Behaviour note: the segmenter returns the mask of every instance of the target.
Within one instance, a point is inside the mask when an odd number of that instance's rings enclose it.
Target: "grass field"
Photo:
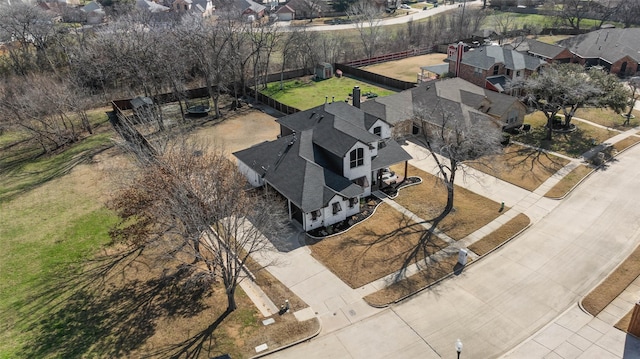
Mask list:
[[[140,357],[158,351],[158,357],[168,357],[171,350],[185,347],[188,342],[202,337],[203,351],[199,357],[209,357],[230,353],[234,359],[254,355],[256,345],[267,343],[270,348],[310,335],[318,328],[316,320],[299,322],[290,314],[275,317],[276,323],[266,328],[259,323],[262,317],[248,297],[239,288],[237,295],[239,309],[232,313],[213,334],[208,335],[207,330],[224,308],[226,298],[223,290],[216,286],[204,291],[192,290],[195,286],[183,286],[170,278],[176,277],[155,264],[151,257],[119,275],[108,278],[89,271],[102,248],[111,253],[111,247],[104,247],[110,240],[108,233],[118,218],[103,205],[109,198],[112,186],[125,175],[128,160],[117,147],[101,151],[107,139],[115,135],[106,127],[63,152],[32,158],[19,153],[38,153],[38,149],[12,147],[1,150],[2,158],[21,158],[10,170],[0,174],[0,241],[3,249],[0,256],[0,358]],[[230,136],[231,148],[243,148],[273,137],[275,127],[263,113],[251,111],[248,123],[264,127],[264,131],[254,131],[253,136],[233,139],[236,131],[245,131],[242,117],[229,121],[222,130],[209,125],[198,131],[197,137],[220,142],[221,130]],[[259,281],[281,302],[284,295],[298,308],[302,306],[280,283],[265,272],[258,272]],[[179,294],[163,288],[167,280]],[[85,156],[87,160],[73,161],[77,156]],[[189,300],[189,306],[184,306],[185,299]]]
[[[574,169],[566,175],[543,196],[553,198],[561,198],[567,194],[571,190],[584,178],[594,169],[584,165],[580,165]]]
[[[368,93],[374,93],[381,97],[395,93],[394,91],[382,88],[350,77],[344,76],[339,78],[335,77],[325,80],[317,81],[313,80],[311,75],[303,78],[289,80],[284,82],[283,89],[280,89],[280,82],[275,82],[267,84],[267,89],[260,91],[264,94],[284,104],[303,110],[313,108],[333,99],[336,101],[345,101],[352,92],[354,86],[360,86],[363,97]]]
[[[622,126],[625,119],[621,114],[617,114],[613,111],[609,109],[586,108],[577,109],[575,116],[603,126],[624,131],[640,125],[640,111],[632,110],[632,114],[636,116],[630,120],[630,125]]]

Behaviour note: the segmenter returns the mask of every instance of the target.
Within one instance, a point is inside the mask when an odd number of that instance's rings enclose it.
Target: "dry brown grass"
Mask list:
[[[631,253],[632,254],[599,285],[586,296],[582,301],[582,305],[591,315],[596,316],[619,295],[640,275],[640,246]]]
[[[630,324],[633,311],[633,309],[632,309],[622,318],[614,325],[614,327],[624,332],[627,332]]]
[[[616,151],[620,152],[634,145],[639,142],[640,142],[640,137],[635,136],[631,136],[624,139],[613,144],[613,147]]]
[[[256,278],[256,283],[277,306],[281,305],[285,300],[289,300],[290,307],[290,311],[294,312],[308,307],[308,305],[287,287],[276,278],[266,269],[250,258],[246,264],[249,269],[254,275]]]
[[[565,176],[553,187],[543,196],[550,198],[562,198],[570,191],[584,178],[590,173],[593,169],[587,166],[581,164]]]
[[[439,229],[455,240],[461,239],[490,222],[499,216],[500,204],[457,185],[455,188],[454,209],[439,225]],[[402,189],[395,201],[409,210],[424,220],[430,220],[439,215],[446,205],[446,189],[441,180],[430,174],[409,165],[408,170],[408,176],[418,176],[423,179],[423,183]]]
[[[640,111],[635,110],[631,113],[636,116],[630,120],[630,125],[626,126],[622,126],[626,118],[612,110],[607,108],[606,109],[590,108],[582,108],[576,111],[575,117],[587,120],[600,125],[624,131],[640,125]],[[625,112],[622,114],[626,114],[626,110]]]
[[[482,256],[506,242],[525,228],[531,223],[529,217],[524,214],[520,213],[496,230],[469,246],[470,250],[479,255]]]
[[[476,162],[468,163],[467,165],[478,170],[489,174],[502,180],[528,190],[533,191],[556,172],[570,162],[563,158],[549,154],[527,147],[511,144],[504,149],[502,154],[485,157]]]
[[[364,70],[374,73],[397,79],[410,82],[414,82],[417,81],[417,74],[421,73],[420,67],[425,66],[439,64],[443,63],[446,58],[446,54],[435,53],[431,54],[416,56],[400,60],[386,62],[384,63],[363,67]]]
[[[369,219],[345,233],[316,242],[309,239],[309,245],[313,256],[326,266],[352,288],[357,288],[401,269],[405,260],[410,252],[416,247],[425,228],[411,221],[392,207],[383,203]],[[416,257],[411,259],[412,263],[438,251],[446,246],[445,242],[435,236]]]
[[[449,256],[445,259],[429,265],[427,268],[411,276],[397,282],[383,289],[362,298],[368,303],[373,306],[381,307],[397,301],[401,299],[417,292],[425,288],[452,273],[457,263],[457,255]]]

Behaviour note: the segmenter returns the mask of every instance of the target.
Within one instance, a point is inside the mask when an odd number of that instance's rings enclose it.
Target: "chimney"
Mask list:
[[[460,41],[457,45],[456,59],[455,68],[455,77],[459,77],[460,65],[463,56],[464,48],[464,43]]]
[[[353,96],[352,94],[353,99],[352,103],[354,107],[360,108],[360,100],[361,94],[359,86],[355,86],[353,89]]]

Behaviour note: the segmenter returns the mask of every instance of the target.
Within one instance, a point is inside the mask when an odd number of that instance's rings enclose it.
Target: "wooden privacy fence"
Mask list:
[[[428,54],[433,52],[432,46],[427,48],[416,49],[387,54],[365,59],[356,60],[345,63],[345,65],[356,67],[366,66],[385,62],[390,61],[402,59],[410,57]]]
[[[382,75],[374,73],[361,69],[357,68],[344,64],[339,64],[337,63],[334,65],[336,70],[341,70],[344,74],[348,74],[374,83],[402,91],[412,88],[416,86],[416,82],[409,82],[392,78]]]

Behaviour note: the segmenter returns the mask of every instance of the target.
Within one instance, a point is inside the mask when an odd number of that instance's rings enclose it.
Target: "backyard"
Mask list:
[[[392,61],[374,65],[366,66],[362,68],[367,71],[393,78],[409,82],[415,82],[417,79],[417,75],[421,73],[421,67],[423,66],[434,65],[443,63],[446,58],[446,54],[436,53],[411,57],[405,59]]]
[[[282,87],[280,82],[273,82],[268,84],[266,89],[259,91],[262,93],[286,105],[294,107],[300,110],[306,110],[320,105],[328,101],[342,101],[349,100],[353,89],[356,85],[360,87],[363,100],[370,96],[382,97],[395,93],[395,91],[383,88],[348,76],[334,77],[324,80],[314,80],[314,76],[308,76],[301,78],[288,80],[283,82]]]

